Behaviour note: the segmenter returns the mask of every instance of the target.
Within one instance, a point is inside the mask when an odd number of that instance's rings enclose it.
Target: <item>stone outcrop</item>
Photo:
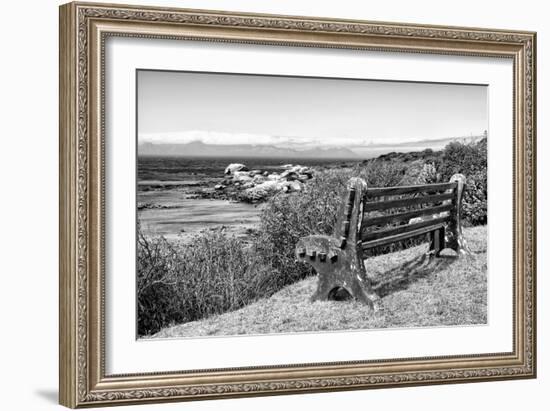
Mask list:
[[[227,166],[224,172],[226,178],[222,183],[215,186],[215,190],[222,191],[226,190],[239,191],[238,196],[241,200],[255,202],[261,201],[269,196],[279,192],[286,193],[299,192],[303,190],[303,185],[312,178],[314,172],[311,168],[299,165],[286,164],[281,167],[282,173],[270,173],[260,170],[249,170],[246,165],[238,163],[232,163]]]
[[[224,174],[228,175],[232,175],[234,172],[243,171],[248,171],[248,169],[244,164],[236,163],[230,163],[226,168],[224,172]]]

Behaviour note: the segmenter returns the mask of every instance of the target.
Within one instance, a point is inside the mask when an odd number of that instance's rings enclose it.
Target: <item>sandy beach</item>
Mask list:
[[[257,205],[220,199],[198,198],[187,189],[180,187],[151,191],[138,191],[138,204],[147,205],[138,211],[138,217],[142,228],[147,235],[161,235],[170,240],[178,240],[186,242],[190,240],[199,233],[214,229],[222,228],[228,233],[243,238],[258,224],[262,205]]]

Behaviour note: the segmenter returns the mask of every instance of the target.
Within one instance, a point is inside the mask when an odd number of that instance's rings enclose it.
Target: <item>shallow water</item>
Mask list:
[[[217,228],[223,228],[227,234],[233,234],[244,238],[249,230],[255,228],[259,222],[259,215],[261,211],[261,206],[224,200],[214,199],[190,198],[183,189],[166,189],[157,191],[139,192],[138,197],[138,204],[153,204],[157,207],[165,208],[148,208],[137,211],[142,229],[149,235],[161,235],[169,239],[177,239],[188,241],[196,234]]]

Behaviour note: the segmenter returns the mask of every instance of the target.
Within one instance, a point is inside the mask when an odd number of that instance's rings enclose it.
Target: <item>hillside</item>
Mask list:
[[[375,290],[381,298],[378,312],[374,313],[365,306],[354,301],[341,301],[311,302],[309,298],[314,292],[317,279],[312,277],[290,285],[268,298],[259,300],[243,308],[201,320],[165,328],[151,338],[169,338],[223,335],[255,334],[374,328],[436,326],[485,324],[487,320],[486,303],[487,290],[486,265],[486,226],[465,229],[465,235],[473,254],[456,259],[452,251],[445,251],[442,258],[429,258],[425,256],[427,244],[401,251],[372,258],[366,260],[367,271],[374,281]]]
[[[437,164],[445,161],[445,152],[450,146],[450,144],[437,150],[429,148],[417,151],[405,151],[408,147],[407,145],[403,145],[401,151],[395,151],[387,152],[376,157],[364,160],[363,163],[368,163],[374,161],[383,162],[394,161],[407,163],[419,160]],[[470,139],[469,144],[465,145],[453,140],[450,142],[456,147],[469,147],[470,149],[468,155],[471,155],[471,149],[478,150],[477,154],[481,153],[486,157],[487,149],[487,137],[476,137]],[[451,139],[445,139],[441,141],[446,141]]]

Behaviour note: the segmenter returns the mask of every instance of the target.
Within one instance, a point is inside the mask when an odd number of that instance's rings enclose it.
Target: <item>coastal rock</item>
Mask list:
[[[244,171],[236,171],[232,173],[233,177],[233,181],[243,183],[247,182],[252,181],[252,177],[250,176],[248,172]]]
[[[303,184],[298,181],[287,181],[285,182],[280,184],[280,190],[286,193],[293,192],[297,192],[302,191],[303,186],[301,185]]]
[[[289,186],[291,190],[291,191],[298,192],[303,190],[303,185],[301,182],[297,181],[291,181],[290,183],[289,181]]]
[[[276,193],[290,193],[303,191],[305,183],[313,177],[313,169],[301,165],[285,164],[280,167],[284,170],[280,173],[271,173],[257,169],[249,170],[246,165],[239,163],[231,163],[226,168],[224,173],[227,177],[220,183],[215,186],[214,189],[224,195],[244,201],[256,202],[261,201]]]
[[[261,184],[265,182],[266,180],[266,178],[262,175],[255,175],[252,180],[254,184]]]
[[[298,173],[294,172],[296,171],[289,170],[284,171],[286,172],[281,173],[280,177],[289,180],[293,180],[298,179]]]
[[[313,170],[311,168],[299,165],[286,164],[280,168],[283,168],[287,171],[283,172],[283,174],[286,172],[300,174],[308,174],[312,175],[313,174]]]
[[[239,163],[230,163],[226,168],[224,172],[224,174],[229,175],[233,175],[235,172],[240,171],[247,171],[249,170],[247,166],[243,164]]]

